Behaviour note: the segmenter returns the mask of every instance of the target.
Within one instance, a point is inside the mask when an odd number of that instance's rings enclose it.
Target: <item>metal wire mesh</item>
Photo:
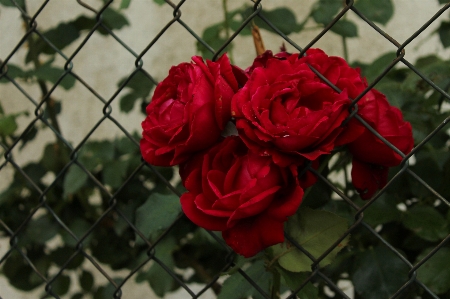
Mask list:
[[[179,229],[179,222],[186,219],[181,215],[162,233],[154,240],[149,240],[145,234],[140,231],[120,203],[124,187],[145,170],[149,170],[168,186],[173,193],[180,196],[179,192],[158,169],[141,161],[129,177],[113,192],[77,158],[98,127],[106,125],[116,128],[131,142],[129,145],[139,149],[139,138],[127,130],[113,113],[112,105],[134,76],[143,75],[156,85],[157,82],[143,64],[143,58],[167,32],[170,27],[177,23],[186,29],[185,34],[190,34],[213,54],[213,59],[217,58],[253,19],[258,18],[265,22],[287,42],[301,53],[314,46],[342,18],[351,11],[397,49],[397,58],[385,66],[385,70],[353,101],[354,105],[391,70],[396,66],[402,64],[412,70],[443,97],[450,99],[449,94],[438,86],[405,58],[405,51],[410,43],[449,8],[450,4],[444,6],[418,30],[403,42],[398,42],[360,12],[354,2],[348,0],[345,6],[329,25],[306,45],[300,45],[285,35],[264,16],[263,1],[255,1],[253,12],[228,39],[220,48],[213,48],[183,21],[183,6],[187,1],[181,1],[177,4],[167,1],[165,5],[172,7],[172,18],[148,44],[141,52],[137,53],[122,40],[104,23],[102,15],[113,1],[108,1],[99,8],[94,8],[82,1],[76,0],[81,7],[95,14],[96,21],[82,41],[68,56],[43,35],[36,19],[45,10],[49,0],[43,2],[34,15],[30,15],[12,0],[27,24],[27,31],[7,57],[1,57],[0,78],[6,79],[33,105],[34,117],[11,145],[2,144],[5,158],[1,165],[0,170],[12,166],[22,177],[23,181],[33,193],[35,203],[25,219],[14,227],[10,227],[0,218],[0,227],[9,240],[10,246],[0,258],[0,265],[5,262],[14,255],[19,255],[24,261],[29,270],[36,274],[45,285],[45,294],[55,298],[61,298],[54,286],[55,282],[72,262],[80,257],[92,264],[114,289],[113,298],[127,297],[122,292],[123,286],[142,269],[153,263],[159,264],[161,272],[167,272],[186,292],[186,297],[199,299],[207,290],[220,288],[220,274],[235,266],[234,254],[213,232],[207,232],[225,252],[221,264],[221,271],[209,278],[209,282],[196,292],[156,255],[159,245],[172,230]],[[403,156],[402,167],[383,189],[380,193],[362,206],[357,205],[327,178],[313,168],[309,169],[353,210],[354,222],[345,234],[340,237],[331,247],[318,258],[314,257],[290,236],[286,234],[286,238],[311,259],[312,272],[298,289],[290,291],[286,298],[296,298],[301,289],[309,282],[322,281],[335,293],[336,297],[349,298],[340,287],[327,277],[327,273],[318,264],[349,235],[356,230],[366,230],[394,254],[408,267],[409,273],[403,286],[398,289],[392,298],[401,297],[407,289],[413,286],[420,288],[432,298],[439,298],[417,278],[417,271],[425,263],[450,240],[450,235],[445,238],[419,262],[414,264],[385,239],[373,228],[364,221],[364,212],[400,177],[408,175],[412,177],[444,204],[450,207],[450,202],[409,168],[409,159],[420,150],[439,132],[444,130],[450,118],[448,117],[425,138],[406,156],[375,131],[359,116],[356,109],[352,116],[359,120],[390,147]],[[74,70],[74,60],[86,44],[100,30],[104,30],[106,35],[113,38],[122,48],[134,57],[134,69],[110,97],[104,97],[98,92]],[[108,201],[101,214],[92,225],[82,232],[75,232],[66,223],[66,214],[60,212],[54,203],[49,203],[49,194],[66,172],[73,167],[79,168],[100,191],[102,197]],[[139,258],[131,265],[126,276],[118,280],[95,258],[90,250],[86,250],[83,245],[93,232],[105,225],[111,217],[119,219],[147,245],[146,258]],[[54,103],[52,96],[63,80],[70,76],[87,89],[101,109],[102,115],[77,145],[72,145],[61,132],[57,122],[47,116],[46,109],[52,109]],[[22,85],[9,74],[8,62],[26,42],[30,35],[39,36],[41,40],[55,51],[64,64],[64,71],[49,89],[41,86],[44,95],[41,99],[32,97]],[[30,257],[31,252],[24,250],[20,241],[24,230],[28,229],[33,217],[41,212],[51,215],[57,225],[68,234],[75,248],[56,272],[51,275],[42,272]],[[64,165],[60,173],[56,174],[51,183],[44,189],[22,167],[14,158],[13,152],[33,129],[37,125],[48,127],[58,138],[59,152],[68,152],[70,162]],[[243,268],[236,269],[263,298],[271,298],[264,288],[251,279]],[[335,90],[340,90],[313,69],[323,80]]]

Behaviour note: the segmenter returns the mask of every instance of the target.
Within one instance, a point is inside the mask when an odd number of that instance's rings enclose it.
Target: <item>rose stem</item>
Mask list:
[[[272,272],[273,276],[273,280],[271,294],[271,299],[280,299],[280,295],[281,279],[280,273],[275,269],[273,269]]]

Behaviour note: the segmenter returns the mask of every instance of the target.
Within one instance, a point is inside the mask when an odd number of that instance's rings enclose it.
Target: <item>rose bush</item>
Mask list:
[[[363,199],[369,199],[379,189],[385,186],[387,182],[389,167],[398,166],[404,158],[391,148],[377,136],[365,128],[363,133],[355,140],[348,145],[349,150],[353,156],[352,179],[353,184]],[[385,96],[373,88],[358,102],[359,108],[358,114],[375,130],[384,138],[404,154],[410,153],[414,145],[414,141],[412,135],[412,128],[409,122],[404,121],[401,111],[397,108],[390,105]]]
[[[236,126],[242,139],[250,149],[261,154],[272,156],[275,163],[286,166],[292,163],[301,165],[305,159],[314,160],[323,154],[329,154],[335,147],[352,141],[363,131],[358,124],[353,125],[342,135],[344,128],[340,125],[349,115],[348,108],[351,102],[349,98],[355,96],[364,89],[367,84],[361,77],[358,71],[352,68],[342,59],[338,57],[329,57],[322,51],[318,49],[309,49],[304,57],[299,58],[297,54],[288,55],[284,53],[280,53],[274,56],[271,52],[267,52],[262,56],[257,58],[254,63],[247,71],[250,77],[244,87],[232,99],[232,113],[236,120]],[[310,66],[313,67],[333,84],[339,88],[341,92],[336,91],[314,73]]]
[[[302,201],[303,191],[299,185],[296,167],[283,168],[273,163],[270,157],[258,155],[249,151],[243,142],[236,136],[231,136],[204,152],[198,154],[192,159],[180,165],[180,174],[187,191],[181,197],[181,204],[184,212],[189,219],[201,227],[212,230],[221,231],[224,238],[228,245],[238,253],[246,257],[252,256],[267,247],[284,241],[283,227],[287,217],[294,214]]]
[[[152,100],[146,109],[147,117],[142,123],[143,135],[140,145],[143,158],[149,163],[160,166],[172,166],[183,162],[196,152],[208,148],[217,141],[225,125],[230,119],[230,108],[231,98],[238,89],[238,83],[234,74],[228,58],[225,54],[215,62],[208,61],[204,62],[202,58],[197,56],[192,57],[193,63],[182,63],[171,68],[168,76],[156,88]]]
[[[316,183],[317,178],[312,169],[319,170],[321,155],[330,154],[337,147],[350,152],[353,158],[352,181],[361,198],[368,199],[387,183],[389,167],[399,165],[403,158],[355,118],[349,118],[352,100],[360,95],[368,86],[358,69],[350,67],[344,59],[327,55],[319,49],[309,49],[304,56],[282,52],[274,55],[269,50],[257,57],[251,66],[244,71],[230,64],[226,54],[215,62],[205,62],[199,57],[192,57],[193,63],[183,63],[171,69],[168,77],[159,84],[147,109],[147,117],[142,124],[143,130],[141,149],[144,159],[151,164],[163,166],[180,165],[181,180],[187,191],[180,198],[183,211],[192,222],[206,229],[220,231],[227,244],[242,256],[249,257],[268,247],[284,241],[284,222],[298,210],[305,190]],[[390,105],[384,95],[372,88],[357,103],[357,113],[370,126],[405,155],[413,148],[411,125],[403,120],[400,110]]]

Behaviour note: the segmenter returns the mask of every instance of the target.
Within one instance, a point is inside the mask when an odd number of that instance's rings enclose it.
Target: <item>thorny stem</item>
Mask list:
[[[278,261],[280,258],[289,253],[295,249],[295,247],[291,246],[281,253],[273,257],[270,261],[267,266],[267,268],[272,270],[273,271],[277,271],[274,269],[272,269],[274,263]]]
[[[272,270],[273,277],[271,293],[271,299],[280,299],[281,278],[281,276],[279,272],[275,269]]]
[[[347,197],[348,196],[348,192],[350,188],[349,184],[349,180],[347,170],[345,166],[343,168],[345,182],[345,186],[344,193]]]

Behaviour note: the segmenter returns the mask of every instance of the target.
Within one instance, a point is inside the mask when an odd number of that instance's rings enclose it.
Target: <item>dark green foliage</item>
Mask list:
[[[374,248],[370,248],[358,255],[355,264],[355,268],[352,279],[357,293],[361,294],[363,298],[373,299],[382,297],[384,298],[392,296],[407,280],[408,266],[395,255],[392,251],[385,247],[378,247]]]
[[[218,50],[226,41],[227,31],[230,30],[237,31],[242,24],[242,21],[248,18],[253,12],[253,7],[245,5],[240,8],[228,13],[226,21],[214,24],[205,29],[201,37],[207,44],[215,50]],[[265,11],[261,14],[274,26],[282,33],[287,35],[302,30],[304,24],[298,22],[294,12],[290,9],[285,7]],[[254,17],[251,22],[240,31],[240,34],[245,35],[251,35],[251,25],[254,24],[260,28],[272,32],[276,32],[271,26],[259,17]],[[203,58],[212,58],[212,53],[203,45],[199,42],[197,42],[197,48],[202,54]],[[231,52],[233,48],[233,44],[231,44],[226,47],[224,51]]]
[[[394,13],[394,8],[392,0],[380,0],[375,2],[370,0],[356,0],[356,6],[370,21],[379,23],[385,25],[392,17]]]
[[[138,70],[129,77],[124,78],[117,83],[118,87],[121,87],[128,79],[128,81],[124,87],[128,92],[120,98],[120,107],[121,111],[126,112],[130,112],[134,107],[136,101],[140,99],[144,104],[146,99],[149,95],[154,86],[154,82],[144,71]]]
[[[450,22],[442,22],[438,30],[439,36],[444,48],[446,48],[450,46]]]
[[[351,38],[352,37],[358,37],[357,26],[352,22],[344,19],[340,19],[337,23],[336,22],[330,30],[337,34],[342,36]]]
[[[16,3],[19,7],[24,8],[25,6],[25,0],[15,0],[15,4],[12,0],[0,0],[0,4],[6,6],[15,7],[16,5]]]
[[[245,298],[249,296],[255,296],[252,298],[263,298],[257,290],[251,286],[247,280],[243,277],[241,273],[236,272],[227,279],[223,285],[222,290],[217,299],[236,299]],[[260,261],[254,263],[245,271],[248,276],[259,286],[267,293],[270,293],[268,287],[270,284],[272,274],[266,270],[263,263]]]
[[[315,22],[318,23],[326,25],[331,22],[336,15],[339,11],[339,10],[343,8],[343,4],[341,1],[327,0],[320,0],[315,3],[311,12],[311,15]]]

